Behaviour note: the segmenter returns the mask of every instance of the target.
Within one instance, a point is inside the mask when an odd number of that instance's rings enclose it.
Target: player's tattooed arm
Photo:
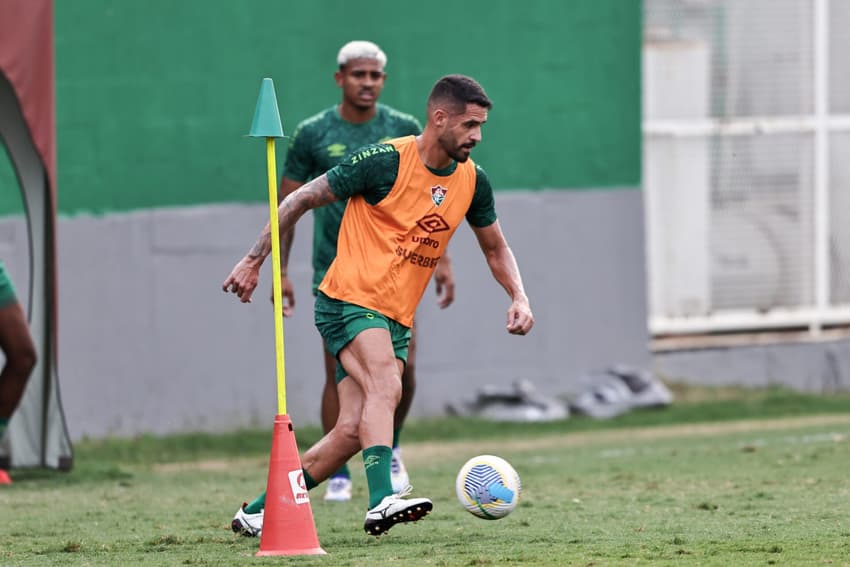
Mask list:
[[[223,291],[236,294],[243,303],[251,302],[253,293],[257,286],[260,268],[265,259],[271,252],[271,227],[267,223],[259,237],[246,256],[238,262],[222,285]],[[279,219],[278,234],[284,235],[291,230],[297,221],[306,211],[335,201],[337,198],[331,190],[325,174],[308,183],[286,196],[279,205],[278,212]]]
[[[322,175],[303,185],[285,197],[281,202],[278,209],[279,225],[279,234],[285,234],[292,230],[300,217],[308,210],[323,206],[339,199],[332,191],[328,182],[326,174]],[[271,251],[271,226],[267,224],[256,242],[250,250],[248,256],[255,259],[264,260]]]
[[[281,275],[286,276],[288,269],[288,263],[295,232],[294,226],[287,231],[281,233]],[[284,176],[281,180],[279,191],[279,204],[289,195],[305,184],[303,182],[293,180]]]

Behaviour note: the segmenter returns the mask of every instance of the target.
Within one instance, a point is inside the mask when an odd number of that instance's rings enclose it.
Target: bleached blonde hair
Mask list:
[[[346,43],[340,50],[337,57],[337,62],[340,67],[355,59],[362,59],[375,60],[383,67],[386,65],[387,59],[386,55],[379,46],[369,41],[357,40]]]

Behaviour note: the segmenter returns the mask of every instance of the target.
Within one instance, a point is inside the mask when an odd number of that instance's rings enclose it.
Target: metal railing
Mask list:
[[[842,4],[840,17],[830,23],[830,0],[771,0],[769,6],[723,0],[646,0],[644,63],[644,178],[650,305],[649,330],[655,335],[804,327],[816,335],[825,326],[850,324],[850,237],[850,167],[839,151],[846,138],[850,150],[850,115],[830,111],[830,94],[839,100],[850,100],[850,94],[830,92],[830,68],[838,70],[844,65],[831,65],[830,56],[850,53],[850,41],[830,36],[850,15]],[[753,41],[746,28],[748,18],[766,52],[754,55],[742,43]],[[760,61],[785,61],[776,67],[776,89],[770,89],[771,72]],[[756,19],[760,8],[771,9],[775,27]]]

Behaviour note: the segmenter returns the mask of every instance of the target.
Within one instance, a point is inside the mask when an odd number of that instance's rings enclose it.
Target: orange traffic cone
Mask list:
[[[7,471],[3,469],[0,469],[0,485],[8,484],[12,484],[12,481]]]
[[[275,419],[267,485],[267,491],[262,532],[258,556],[281,555],[317,555],[326,553],[319,544],[308,493],[304,479],[292,423],[287,415],[277,415]]]

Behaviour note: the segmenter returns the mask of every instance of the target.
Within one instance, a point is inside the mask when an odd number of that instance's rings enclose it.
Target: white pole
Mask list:
[[[815,121],[814,156],[815,160],[814,175],[814,241],[815,313],[809,331],[814,335],[819,335],[829,302],[830,269],[829,260],[829,134],[828,126],[829,105],[829,13],[828,0],[814,0],[813,28],[814,36],[814,103]]]

